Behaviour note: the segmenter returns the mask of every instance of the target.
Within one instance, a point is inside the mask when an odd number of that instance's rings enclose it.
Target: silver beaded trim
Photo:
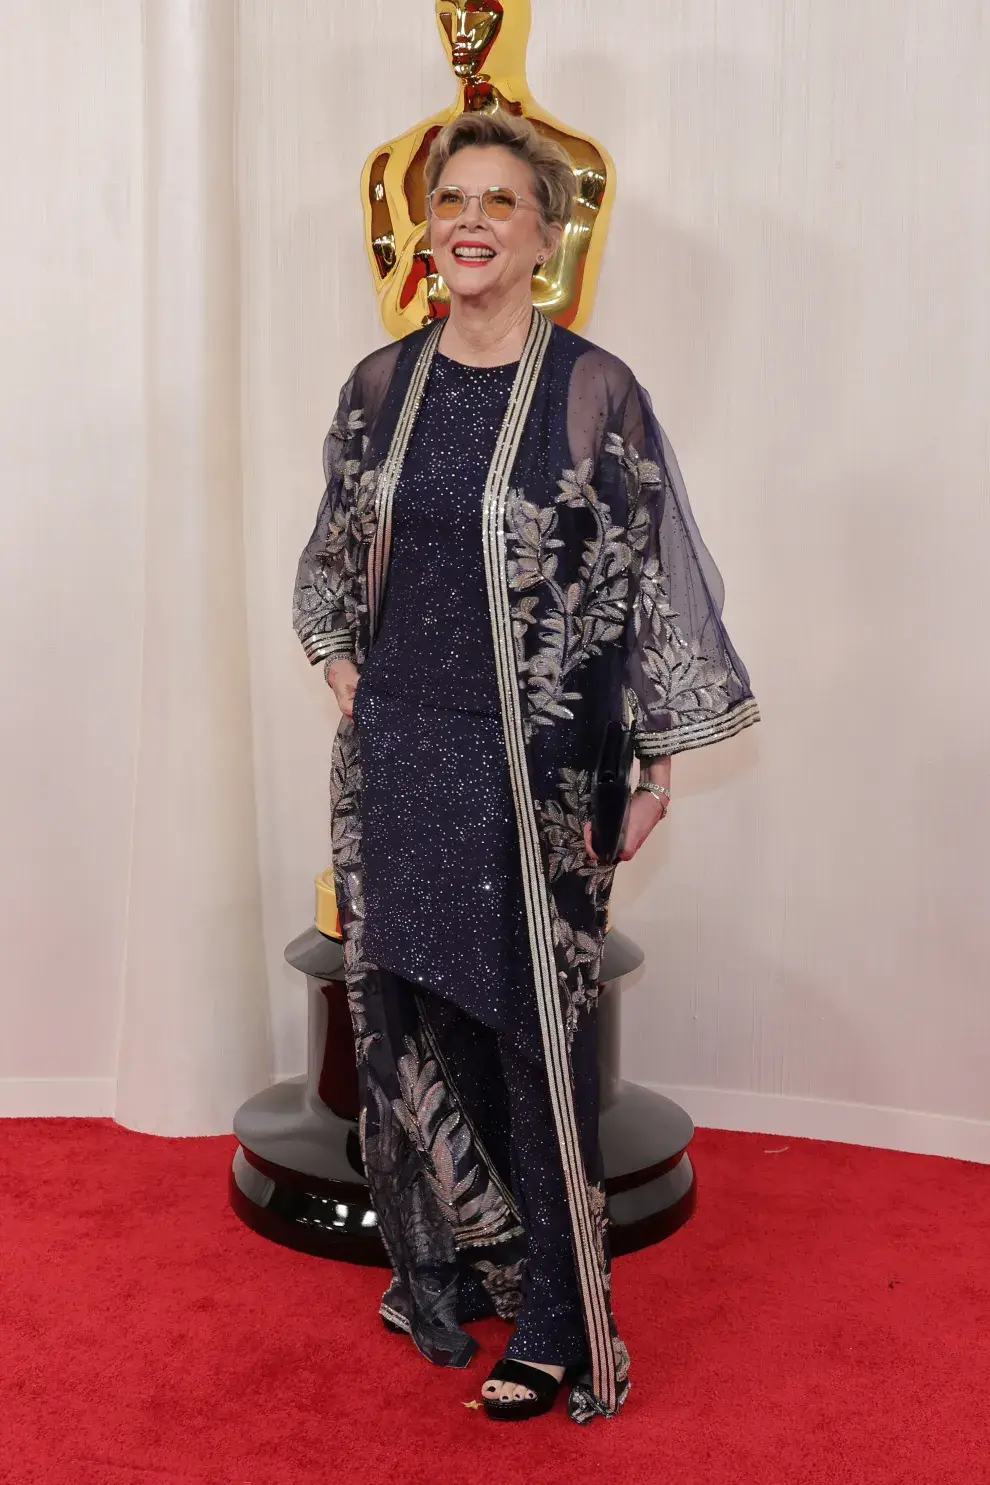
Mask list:
[[[529,934],[546,1069],[571,1218],[577,1274],[588,1339],[594,1393],[604,1413],[615,1413],[618,1404],[615,1366],[609,1322],[609,1304],[596,1239],[570,1081],[567,1038],[561,1009],[547,883],[540,856],[539,835],[531,790],[514,655],[504,516],[511,472],[551,333],[549,322],[535,309],[486,484],[482,511],[487,583],[501,702],[503,728],[515,801]]]
[[[657,758],[727,739],[760,720],[759,706],[753,697],[748,697],[737,703],[722,714],[699,722],[684,724],[662,731],[637,730],[635,736],[635,752],[640,761],[652,761]]]

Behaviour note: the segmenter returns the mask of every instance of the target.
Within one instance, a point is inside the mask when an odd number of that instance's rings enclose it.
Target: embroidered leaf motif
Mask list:
[[[572,720],[575,713],[566,703],[580,699],[580,690],[565,689],[569,678],[590,658],[623,634],[630,550],[623,528],[612,525],[609,511],[590,482],[593,463],[587,458],[574,470],[563,471],[554,505],[539,508],[516,489],[508,493],[504,518],[511,551],[506,564],[508,587],[517,594],[539,589],[536,595],[517,599],[513,607],[513,631],[518,671],[526,680],[528,704],[525,726],[528,737],[535,726],[551,726],[556,719]],[[579,579],[562,586],[556,579],[558,560],[554,552],[564,545],[558,531],[558,506],[591,512],[596,533],[583,544]],[[535,625],[538,639],[532,654],[527,655],[527,635]]]
[[[599,1183],[587,1186],[588,1201],[596,1247],[596,1251],[600,1267],[606,1276],[607,1267],[605,1249],[606,1207],[606,1197],[604,1189]]]
[[[326,441],[327,502],[325,514],[305,553],[301,576],[293,595],[293,622],[300,639],[309,646],[320,637],[343,631],[355,635],[360,618],[367,613],[366,549],[375,529],[375,495],[380,466],[374,466],[361,472],[370,441],[363,434],[365,423],[363,408],[353,408],[342,422],[335,419]]]
[[[541,828],[541,835],[547,847],[550,880],[554,881],[568,873],[575,873],[582,877],[595,878],[606,869],[599,866],[588,854],[584,839],[584,824],[589,815],[591,794],[591,778],[588,770],[578,770],[565,766],[559,770],[556,796],[543,801],[535,801]]]
[[[400,1097],[392,1102],[394,1117],[421,1158],[428,1181],[445,1220],[460,1233],[479,1227],[503,1227],[508,1214],[505,1203],[482,1165],[474,1160],[471,1133],[459,1109],[452,1106],[451,1096],[434,1058],[420,1050],[412,1036],[405,1038],[406,1053],[399,1059],[397,1067]]]
[[[636,730],[675,728],[720,714],[728,710],[733,672],[703,650],[703,634],[687,635],[670,599],[670,576],[661,567],[658,536],[653,533],[656,500],[650,490],[663,485],[665,475],[658,464],[640,457],[632,444],[627,444],[613,432],[606,437],[605,451],[620,461],[626,473],[629,496],[629,540],[632,556],[631,574],[633,582],[632,626],[636,644],[634,660]]]
[[[573,1036],[581,1011],[597,1003],[602,949],[601,936],[574,928],[568,918],[561,913],[552,895],[549,900],[553,938],[557,951],[557,974],[561,1002],[565,1009],[565,1024],[569,1041]]]
[[[343,718],[338,728],[331,757],[331,842],[335,879],[342,916],[346,916],[344,939],[344,970],[358,1064],[365,1061],[379,1034],[371,1031],[366,1013],[365,996],[366,976],[372,967],[363,957],[364,903],[361,863],[361,825],[359,807],[361,772],[356,729],[351,719]]]
[[[492,1300],[499,1318],[510,1321],[515,1318],[521,1299],[525,1260],[520,1259],[510,1264],[497,1264],[487,1260],[476,1261],[472,1266],[482,1274],[482,1283]]]

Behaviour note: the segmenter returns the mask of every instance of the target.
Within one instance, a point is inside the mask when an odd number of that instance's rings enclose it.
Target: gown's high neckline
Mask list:
[[[435,353],[435,360],[441,362],[447,367],[452,367],[467,373],[498,372],[503,372],[517,369],[520,357],[510,362],[499,363],[488,366],[475,365],[471,363],[464,363],[446,355],[438,348]]]

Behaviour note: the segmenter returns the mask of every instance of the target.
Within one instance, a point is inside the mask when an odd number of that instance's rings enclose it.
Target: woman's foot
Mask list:
[[[482,1386],[482,1396],[489,1401],[513,1402],[536,1399],[536,1391],[520,1384],[490,1378]],[[548,1375],[558,1383],[563,1379],[565,1366],[526,1361],[515,1358],[523,1366],[531,1367]]]

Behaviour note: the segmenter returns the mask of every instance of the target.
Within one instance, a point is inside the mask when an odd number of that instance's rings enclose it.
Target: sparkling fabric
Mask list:
[[[499,717],[499,701],[482,551],[481,514],[484,484],[516,370],[515,363],[493,367],[473,367],[435,355],[393,503],[391,554],[385,598],[377,636],[361,670],[361,684],[376,692],[403,698],[415,705]]]
[[[514,1324],[504,1354],[518,1359],[577,1366],[588,1354],[567,1203],[545,1070],[520,1054],[509,1039],[411,981],[380,970],[382,998],[368,1025],[375,1033],[363,1071],[369,1099],[369,1127],[376,1131],[365,1141],[366,1167],[394,1273],[380,1311],[389,1323],[408,1330],[418,1348],[435,1363],[467,1366],[477,1345],[463,1325],[494,1314]],[[588,1169],[601,1179],[595,1026],[589,1018],[576,1033],[572,1049],[579,1140]],[[493,1193],[482,1172],[493,1171],[512,1205],[497,1235],[467,1234],[458,1246],[443,1239],[450,1231],[432,1210],[431,1192],[461,1190],[462,1207],[480,1217],[492,1210]],[[410,1241],[402,1224],[395,1226],[396,1202],[409,1202],[416,1215],[415,1233],[434,1228],[433,1242]],[[437,1159],[425,1187],[421,1150],[433,1147],[440,1129],[447,1130],[449,1156]],[[377,1167],[383,1142],[388,1151],[384,1170]]]
[[[421,1004],[456,1081],[459,1098],[474,1127],[482,1131],[487,1148],[506,1169],[504,1173],[524,1229],[521,1294],[505,1356],[571,1367],[584,1359],[587,1351],[565,1192],[545,1072],[520,1055],[510,1039],[467,1017],[449,1002],[425,995]],[[586,1022],[572,1045],[572,1063],[580,1095],[578,1101],[580,1136],[590,1168],[598,1168],[598,1120],[597,1051],[594,1023]],[[463,1302],[469,1302],[470,1290],[465,1288]]]
[[[364,954],[369,961],[444,996],[492,1029],[505,1032],[519,1049],[536,1059],[540,1055],[512,796],[502,730],[481,543],[481,506],[486,475],[516,369],[514,364],[489,368],[470,367],[436,355],[395,496],[389,574],[379,631],[360,673],[354,709],[362,759]]]
[[[379,633],[362,668],[353,709],[362,759],[364,950],[367,959],[396,976],[404,1026],[416,988],[468,1116],[498,1163],[524,1229],[517,1258],[521,1289],[507,1356],[570,1365],[585,1358],[586,1346],[565,1189],[541,1053],[519,868],[517,834],[501,721],[481,543],[481,506],[485,479],[516,367],[475,368],[436,356],[395,497],[389,576]],[[458,1312],[462,1320],[491,1310],[472,1265],[460,1266]],[[583,1106],[597,1135],[594,1060]],[[401,1289],[389,1302],[402,1309]]]

